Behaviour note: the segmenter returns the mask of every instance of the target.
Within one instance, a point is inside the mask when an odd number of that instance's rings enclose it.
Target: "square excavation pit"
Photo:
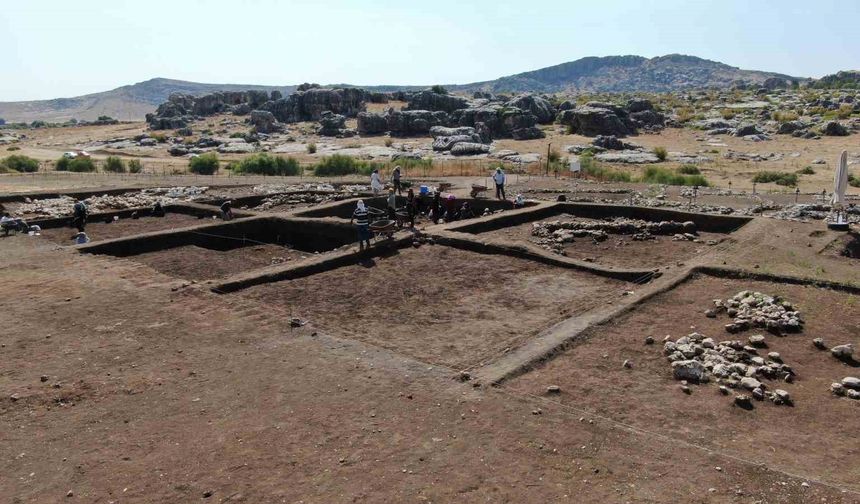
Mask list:
[[[167,275],[190,280],[222,279],[236,274],[276,264],[284,264],[302,260],[317,253],[331,251],[352,242],[354,231],[347,225],[340,226],[315,223],[299,223],[277,219],[258,218],[240,222],[228,223],[215,226],[206,226],[192,230],[153,236],[144,239],[116,242],[87,249],[88,252],[125,257],[148,266]]]
[[[860,233],[856,232],[848,232],[837,238],[827,246],[823,252],[827,255],[852,260],[860,259]]]
[[[860,299],[858,295],[808,286],[699,275],[674,289],[653,298],[609,323],[591,328],[575,339],[567,350],[543,365],[502,385],[519,392],[545,396],[573,407],[582,415],[597,414],[640,429],[748,460],[765,463],[772,469],[781,470],[860,490],[860,464],[855,463],[860,452],[860,437],[856,436],[860,401],[832,395],[829,386],[847,376],[860,376],[857,363],[845,363],[814,347],[811,340],[821,336],[829,346],[860,342]],[[767,346],[757,351],[767,361],[769,352],[778,352],[783,362],[797,373],[793,383],[759,377],[769,390],[782,389],[790,393],[794,406],[777,405],[768,400],[754,401],[751,411],[734,405],[735,394],[750,394],[747,390],[731,389],[730,395],[721,395],[718,383],[690,384],[691,394],[681,391],[681,382],[674,379],[671,365],[663,351],[663,336],[670,335],[673,341],[695,331],[717,341],[740,340],[747,344],[749,336],[763,334]],[[805,321],[803,332],[777,336],[757,328],[730,335],[723,326],[733,320],[724,312],[710,319],[704,313],[716,299],[726,299],[746,289],[783,297],[797,308]],[[560,393],[549,395],[546,389],[552,385],[560,386]],[[647,346],[643,340],[650,335],[656,342]],[[627,359],[632,367],[622,366]]]
[[[175,208],[168,208],[165,217],[155,217],[147,215],[143,215],[137,218],[131,218],[131,211],[90,214],[85,230],[91,241],[109,240],[158,231],[162,231],[190,227],[208,223],[219,222],[216,212],[183,213],[177,212]],[[71,226],[72,218],[67,217],[48,221],[34,221],[30,224],[39,224],[42,228],[41,237],[63,245],[73,245],[77,229]],[[148,214],[149,210],[140,210],[140,214]],[[114,220],[115,215],[120,218]]]
[[[662,211],[629,207],[564,204],[549,210],[521,215],[511,220],[499,219],[500,222],[488,222],[473,226],[467,226],[456,230],[478,234],[507,243],[529,243],[557,255],[561,250],[566,257],[611,268],[655,268],[672,264],[706,253],[714,246],[729,240],[730,233],[746,223],[749,219]],[[674,234],[653,234],[647,239],[606,229],[605,239],[599,240],[587,235],[577,236],[559,246],[552,246],[550,237],[534,234],[535,226],[542,223],[583,224],[600,224],[617,219],[634,219],[650,222],[673,221],[681,223],[691,221],[696,226],[695,240],[675,239]]]
[[[254,286],[235,294],[284,308],[332,334],[375,344],[426,362],[461,368],[498,356],[507,349],[518,346],[552,324],[584,312],[622,294],[628,284],[578,271],[500,255],[489,255],[436,245],[417,248],[405,248],[367,263],[345,266],[304,277]]]

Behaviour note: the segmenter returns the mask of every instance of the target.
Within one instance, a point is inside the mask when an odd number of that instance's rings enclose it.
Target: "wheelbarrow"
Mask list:
[[[486,185],[473,183],[471,186],[470,196],[473,198],[477,198],[489,189]]]
[[[397,229],[397,222],[394,220],[378,220],[370,223],[369,227],[371,232],[375,238],[380,239],[384,237],[388,239],[393,239],[393,236]]]
[[[368,216],[371,224],[374,222],[388,219],[386,211],[373,207],[367,207]]]

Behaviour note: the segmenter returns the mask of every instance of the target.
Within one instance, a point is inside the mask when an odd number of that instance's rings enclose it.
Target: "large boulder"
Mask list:
[[[522,94],[507,102],[506,106],[511,107],[515,107],[521,110],[529,112],[536,117],[536,121],[541,124],[548,124],[554,121],[557,111],[551,103],[543,97],[531,94]]]
[[[635,98],[631,98],[628,102],[626,107],[628,112],[632,114],[633,113],[648,111],[653,111],[654,109],[653,105],[651,101],[647,99]]]
[[[586,136],[611,135],[622,137],[635,133],[635,128],[626,116],[623,110],[612,106],[602,106],[606,104],[589,103],[584,106],[569,110],[562,111],[558,116],[558,122],[570,128],[571,132]]]
[[[480,138],[477,134],[473,133],[469,135],[437,136],[432,143],[432,149],[435,151],[449,151],[456,145],[460,143],[481,143]]]
[[[388,123],[386,117],[381,114],[366,112],[360,112],[357,117],[357,128],[360,135],[377,135],[385,133],[388,129]]]
[[[458,143],[451,148],[451,154],[456,156],[467,155],[475,155],[488,153],[490,149],[490,146],[482,143],[470,143],[465,142],[461,143]]]
[[[777,77],[769,77],[762,83],[762,87],[770,91],[778,89],[786,89],[789,87],[789,83],[786,79]]]
[[[464,98],[446,94],[435,93],[431,91],[427,90],[411,95],[408,100],[408,105],[402,110],[444,111],[442,112],[450,113],[456,110],[468,108],[468,101]]]
[[[476,130],[472,127],[455,127],[435,126],[430,129],[430,134],[434,139],[440,137],[449,137],[461,135],[466,135],[470,136],[475,134]]]
[[[637,128],[640,128],[652,130],[662,128],[665,126],[665,116],[662,114],[653,110],[641,110],[643,111],[631,112],[630,115],[630,120],[634,123]]]
[[[777,134],[792,134],[798,131],[806,129],[807,125],[801,121],[796,120],[794,121],[788,121],[781,124],[780,125],[777,131]]]
[[[254,129],[257,133],[263,133],[267,134],[280,131],[282,130],[282,126],[277,122],[274,116],[271,112],[262,110],[253,110],[250,114],[249,122],[253,125]]]
[[[762,132],[757,125],[753,124],[744,124],[737,127],[734,133],[734,137],[745,137],[751,135],[761,135]]]
[[[398,111],[391,109],[384,115],[388,124],[388,130],[392,136],[403,136],[428,135],[432,127],[437,126],[444,126],[449,124],[449,116],[445,112],[439,111],[414,110],[404,111]]]
[[[845,136],[849,135],[848,129],[837,121],[828,121],[822,128],[822,134],[826,136]]]
[[[319,123],[318,135],[323,136],[335,136],[342,135],[343,131],[346,127],[346,117],[342,115],[333,113],[329,111],[323,111]]]
[[[513,129],[511,132],[511,137],[515,140],[528,140],[544,138],[545,134],[541,129],[535,126],[521,128]]]

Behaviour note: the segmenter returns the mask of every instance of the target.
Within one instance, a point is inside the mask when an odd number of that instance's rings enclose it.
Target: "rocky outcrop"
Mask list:
[[[585,105],[571,110],[562,111],[558,116],[557,121],[562,124],[569,127],[572,133],[588,136],[607,135],[622,137],[636,133],[636,128],[623,108],[614,105],[596,102],[590,102]]]
[[[531,94],[522,94],[504,104],[508,107],[515,107],[521,110],[529,112],[535,116],[538,123],[543,124],[548,124],[554,121],[557,111],[551,103],[543,97]]]
[[[822,134],[826,136],[845,136],[849,135],[848,129],[837,121],[828,121],[821,129]]]
[[[428,135],[432,127],[437,126],[445,126],[449,124],[450,120],[447,113],[440,111],[412,110],[406,111],[398,111],[391,109],[385,115],[386,121],[388,126],[388,130],[392,136],[401,136]]]
[[[151,114],[147,114],[146,119],[152,129],[168,129],[185,127],[193,119],[224,113],[232,113],[236,115],[246,115],[255,110],[270,112],[276,120],[285,123],[304,121],[318,121],[324,112],[330,112],[348,117],[354,117],[365,108],[368,92],[358,88],[341,89],[325,89],[313,87],[293,94],[284,99],[279,91],[274,91],[270,94],[264,91],[255,90],[232,92],[218,92],[200,96],[195,96],[184,94],[173,94]]]
[[[342,115],[333,113],[329,111],[323,112],[319,121],[319,125],[318,134],[321,136],[336,136],[343,135],[344,131],[346,128],[346,117]]]
[[[738,126],[734,133],[734,136],[739,137],[745,137],[751,135],[761,135],[762,131],[754,124],[745,124]]]
[[[364,136],[377,135],[383,134],[388,131],[388,123],[386,117],[381,114],[366,112],[360,112],[357,116],[357,127],[359,134]]]
[[[270,112],[262,110],[253,110],[250,115],[249,122],[253,127],[255,132],[260,133],[268,134],[282,131],[283,129],[282,125],[277,122],[273,114]]]
[[[452,122],[462,126],[476,127],[477,123],[484,123],[483,129],[491,134],[493,138],[505,138],[524,139],[541,138],[545,135],[540,129],[536,128],[537,118],[530,112],[514,107],[504,106],[494,103],[483,106],[456,111],[452,116]]]
[[[355,117],[366,108],[367,92],[362,89],[355,88],[337,89],[312,88],[305,91],[298,91],[285,98],[268,102],[260,108],[271,111],[279,121],[287,123],[306,121],[319,121],[322,116],[323,112],[330,112],[348,117]]]
[[[798,131],[805,130],[807,127],[807,125],[801,121],[797,120],[793,121],[790,121],[780,124],[776,134],[792,134]]]
[[[468,101],[464,98],[446,94],[435,93],[428,90],[413,94],[408,99],[408,105],[402,110],[442,111],[448,113],[454,112],[456,110],[468,108]]]

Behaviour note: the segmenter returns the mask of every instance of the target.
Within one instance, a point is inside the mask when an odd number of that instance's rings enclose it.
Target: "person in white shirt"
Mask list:
[[[505,175],[501,168],[497,168],[495,172],[492,177],[495,183],[496,189],[496,198],[502,200],[506,200],[504,186],[506,179]]]
[[[371,188],[375,197],[382,191],[384,187],[381,181],[378,169],[374,169],[371,175]]]

